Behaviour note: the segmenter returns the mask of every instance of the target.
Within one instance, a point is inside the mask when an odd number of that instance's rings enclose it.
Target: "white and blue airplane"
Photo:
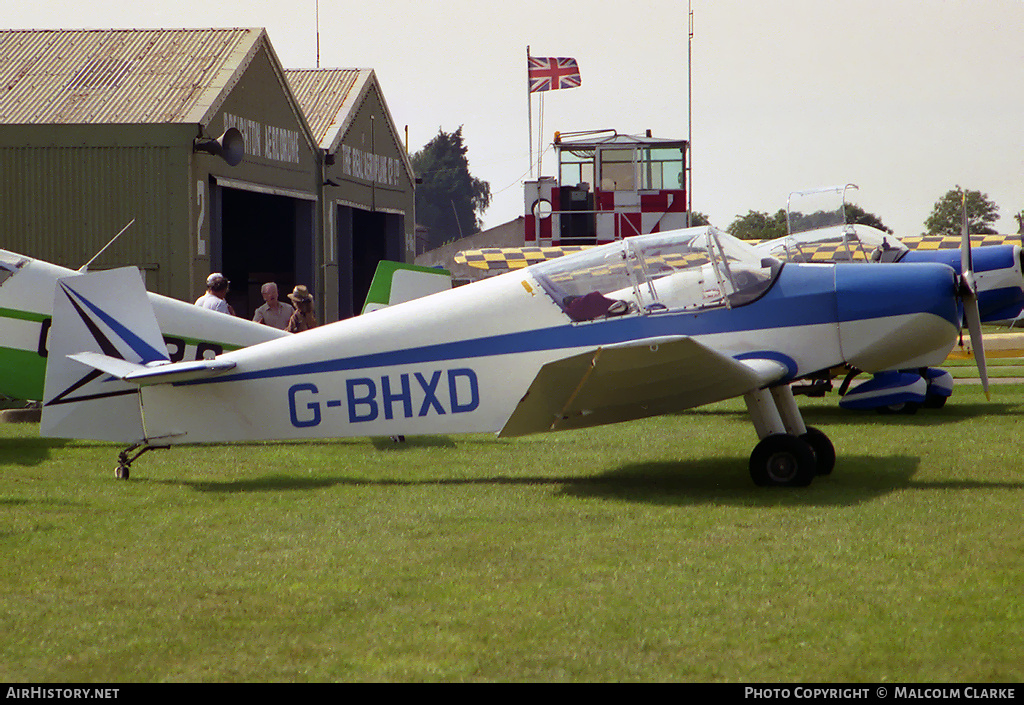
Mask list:
[[[508,437],[601,425],[679,411],[742,395],[759,440],[750,457],[749,472],[758,485],[802,486],[833,470],[836,452],[824,432],[804,424],[789,382],[845,363],[869,371],[936,365],[946,358],[961,329],[961,307],[977,321],[977,297],[969,280],[942,263],[874,267],[783,263],[710,226],[629,238],[291,336],[221,354],[212,360],[171,362],[136,270],[126,269],[62,278],[56,290],[41,430],[45,437],[91,438],[87,418],[106,414],[129,447],[120,453],[116,475],[127,479],[132,462],[152,448],[211,442],[365,436],[386,437],[489,432]],[[103,385],[137,402],[142,429],[117,424],[107,412],[108,400],[72,397],[82,379],[98,377]]]

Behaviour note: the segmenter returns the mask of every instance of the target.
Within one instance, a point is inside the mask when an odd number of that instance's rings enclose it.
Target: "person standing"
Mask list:
[[[205,294],[196,300],[195,305],[230,315],[235,315],[232,307],[227,303],[226,298],[229,288],[229,282],[223,274],[219,273],[211,273],[207,280],[207,289]]]
[[[285,330],[289,332],[296,333],[317,327],[318,323],[313,310],[313,298],[305,285],[297,285],[288,296],[295,306],[295,311],[292,315]]]
[[[256,309],[253,322],[261,323],[281,330],[285,330],[293,313],[292,305],[279,301],[279,291],[275,282],[267,282],[260,288],[265,304]]]

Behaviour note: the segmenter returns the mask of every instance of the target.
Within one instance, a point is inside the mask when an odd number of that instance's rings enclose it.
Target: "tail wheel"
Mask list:
[[[789,434],[775,434],[762,439],[755,448],[750,457],[750,473],[753,480],[758,486],[781,486],[792,487],[809,485],[817,473],[818,464],[811,446],[807,441]]]
[[[834,447],[831,441],[823,432],[816,428],[808,426],[805,433],[799,437],[810,445],[815,457],[817,475],[828,475],[833,471],[836,459],[836,455]]]

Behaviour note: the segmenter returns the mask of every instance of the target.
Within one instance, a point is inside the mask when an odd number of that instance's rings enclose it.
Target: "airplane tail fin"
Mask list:
[[[153,366],[169,362],[167,350],[150,300],[137,268],[123,268],[61,278],[56,284],[44,389],[44,401],[40,433],[45,436],[132,442],[145,438],[138,386],[124,379],[130,374],[144,372]]]
[[[418,298],[451,288],[451,275],[447,270],[384,260],[379,261],[361,313],[368,312]]]

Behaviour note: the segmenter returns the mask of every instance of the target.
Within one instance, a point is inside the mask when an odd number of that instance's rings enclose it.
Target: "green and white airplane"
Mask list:
[[[12,399],[42,400],[55,288],[57,279],[73,275],[76,271],[26,256],[0,249],[0,394]],[[209,310],[153,293],[149,293],[170,358],[177,361],[211,358],[221,353],[278,338],[288,334],[274,328]],[[93,381],[93,388],[77,390],[80,393],[103,394],[101,381]]]
[[[8,251],[0,249],[0,396],[32,401],[42,400],[55,286],[58,279],[76,274],[74,270]],[[287,335],[276,329],[239,318],[231,317],[164,296],[149,293],[170,358],[174,362],[212,358],[222,353]],[[448,271],[388,261],[380,261],[363,312],[369,312],[451,287]]]

